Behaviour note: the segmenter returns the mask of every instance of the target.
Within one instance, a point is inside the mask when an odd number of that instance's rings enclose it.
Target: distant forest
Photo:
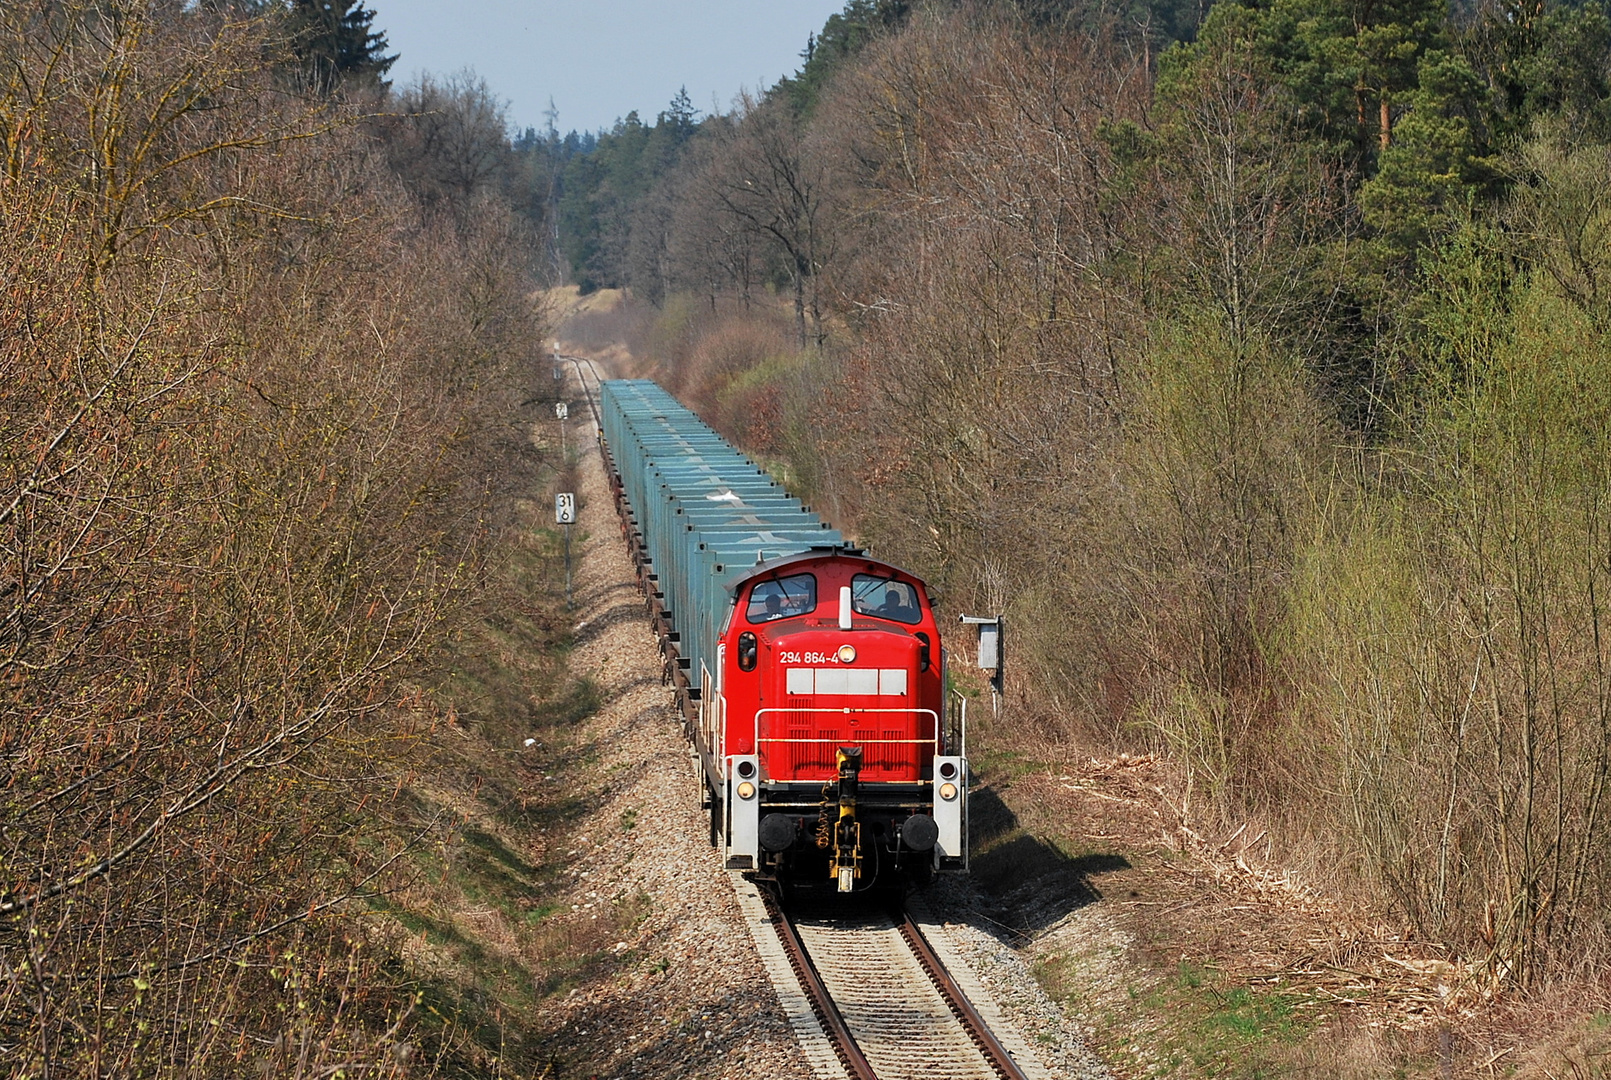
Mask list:
[[[730,113],[701,116],[683,91],[649,123],[633,112],[606,131],[590,133],[526,130],[513,143],[552,198],[553,233],[564,272],[585,291],[627,286],[652,303],[679,289],[710,290],[711,268],[701,264],[689,198],[718,198],[697,174],[718,154],[711,146],[775,110],[806,128],[838,73],[853,66],[871,43],[895,36],[914,22],[962,18],[1011,26],[1040,41],[1079,38],[1102,42],[1113,63],[1160,89],[1192,58],[1237,36],[1252,46],[1249,58],[1285,97],[1295,123],[1291,134],[1342,169],[1368,231],[1396,254],[1406,257],[1437,230],[1445,212],[1502,197],[1507,183],[1494,156],[1542,122],[1563,125],[1576,136],[1601,139],[1611,126],[1606,97],[1607,18],[1598,3],[1231,3],[1168,3],[1095,4],[1060,0],[853,0],[806,43],[799,72],[738,101]],[[728,205],[756,241],[753,260],[726,270],[720,285],[790,287],[796,239],[779,233],[787,208],[759,215]],[[1107,134],[1107,144],[1145,143],[1146,121]]]

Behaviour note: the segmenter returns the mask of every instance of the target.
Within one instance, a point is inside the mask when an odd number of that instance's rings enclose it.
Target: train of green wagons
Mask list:
[[[609,380],[600,385],[601,440],[624,535],[634,556],[697,761],[715,844],[721,845],[728,867],[803,886],[849,893],[965,868],[967,788],[964,715],[946,708],[945,655],[924,581],[855,547],[653,381]]]

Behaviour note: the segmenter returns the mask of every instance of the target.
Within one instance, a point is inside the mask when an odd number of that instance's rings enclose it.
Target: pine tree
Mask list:
[[[684,85],[669,104],[668,109],[660,113],[657,119],[657,127],[667,128],[674,137],[674,142],[679,145],[695,132],[698,126],[698,111],[694,107]]]
[[[292,0],[292,19],[296,34],[296,47],[311,87],[321,93],[330,93],[340,84],[385,85],[384,76],[399,57],[385,54],[388,44],[385,33],[372,28],[376,12],[364,6],[361,0]]]
[[[1611,19],[1600,2],[1568,3],[1550,0],[1493,0],[1461,35],[1461,50],[1491,91],[1492,123],[1498,138],[1513,139],[1531,135],[1540,123],[1557,127],[1566,139],[1611,140]]]
[[[801,55],[805,63],[795,76],[782,79],[768,95],[787,94],[798,114],[809,113],[833,72],[857,55],[878,34],[895,30],[905,24],[914,5],[908,0],[848,0],[843,11],[829,16],[820,34],[811,34]]]

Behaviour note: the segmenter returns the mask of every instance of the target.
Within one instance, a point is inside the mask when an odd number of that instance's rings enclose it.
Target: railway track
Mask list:
[[[761,893],[762,903],[788,966],[844,1076],[858,1080],[1030,1080],[1047,1075],[1021,1052],[1015,1056],[997,1037],[934,950],[916,921],[906,911],[865,911],[848,915],[839,907],[787,912],[771,893]],[[834,1072],[818,1065],[819,1074]]]
[[[597,399],[598,388],[603,380],[594,362],[589,358],[555,353],[555,361],[564,361],[572,365],[578,383],[585,397],[593,419],[595,432],[602,430],[602,422]],[[588,375],[592,381],[590,386]]]

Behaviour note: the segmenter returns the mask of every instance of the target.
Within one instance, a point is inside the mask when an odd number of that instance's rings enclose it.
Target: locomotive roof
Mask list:
[[[902,568],[868,555],[864,549],[848,543],[816,546],[807,551],[786,555],[756,564],[728,580],[724,585],[730,595],[736,599],[737,593],[747,582],[773,573],[796,564],[836,556],[840,556],[878,565],[919,583],[924,583],[922,578]]]

